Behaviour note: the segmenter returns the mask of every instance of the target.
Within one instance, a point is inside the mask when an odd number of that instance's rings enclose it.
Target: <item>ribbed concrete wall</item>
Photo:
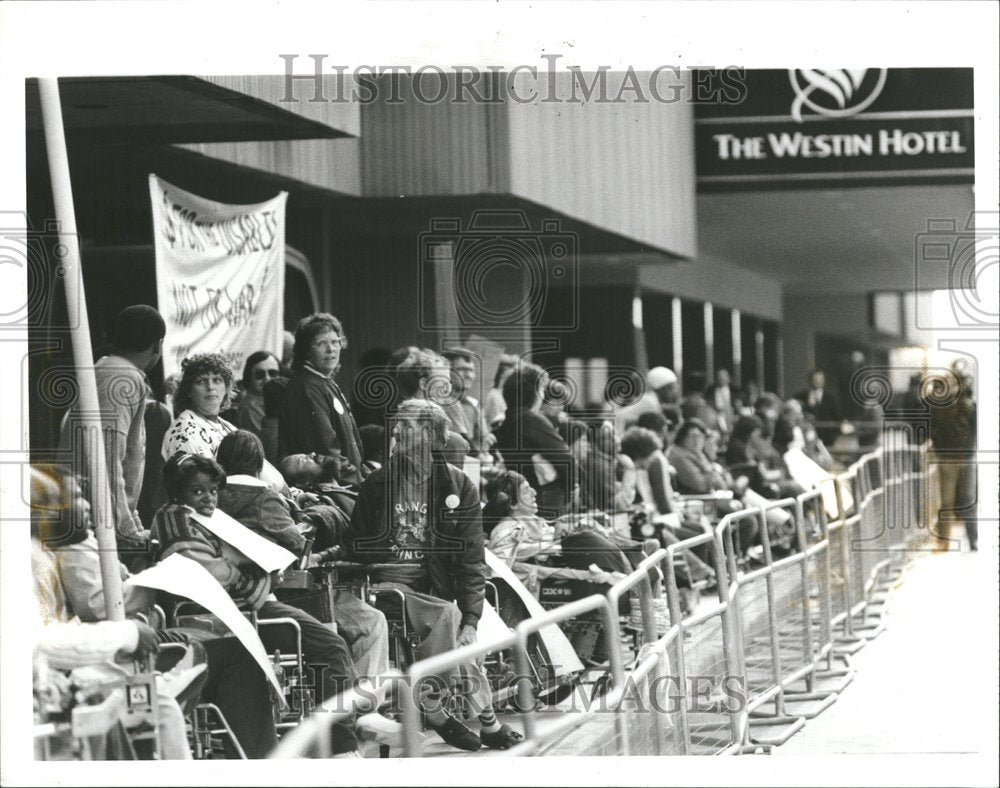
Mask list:
[[[562,72],[556,76],[556,95],[565,101],[508,104],[511,186],[512,192],[612,232],[648,243],[651,247],[687,258],[696,255],[696,221],[693,118],[693,106],[687,102],[663,103],[572,101],[574,75]],[[529,74],[518,74],[514,81],[518,95],[529,95],[531,90],[543,91],[542,85]],[[621,76],[608,75],[608,97],[616,97]]]

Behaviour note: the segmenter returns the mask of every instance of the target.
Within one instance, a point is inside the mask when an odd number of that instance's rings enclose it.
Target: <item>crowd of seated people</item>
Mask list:
[[[488,548],[535,596],[547,581],[574,585],[579,595],[603,591],[638,566],[650,549],[697,537],[728,512],[797,491],[780,458],[790,448],[799,448],[825,468],[832,461],[801,409],[765,394],[752,401],[721,373],[709,390],[680,400],[676,375],[661,366],[648,372],[648,394],[617,411],[605,402],[582,411],[566,410],[566,388],[533,363],[505,355],[483,404],[473,396],[478,357],[464,348],[431,349],[408,346],[376,354],[395,386],[391,403],[367,403],[357,389],[349,397],[336,381],[347,336],[338,318],[320,312],[301,320],[282,359],[264,349],[250,354],[242,371],[233,370],[222,354],[200,353],[184,359],[173,391],[170,423],[144,377],[160,355],[165,331],[163,319],[150,307],[129,307],[116,322],[114,353],[97,363],[114,526],[119,546],[122,579],[177,554],[201,564],[237,604],[258,618],[296,621],[306,662],[316,668],[316,694],[322,699],[389,673],[388,615],[404,616],[414,637],[414,660],[475,643],[484,605]],[[85,464],[72,469],[38,469],[34,546],[47,588],[35,593],[53,609],[38,649],[54,667],[77,666],[54,656],[64,644],[102,662],[154,655],[160,642],[180,643],[189,663],[206,666],[163,733],[170,758],[190,756],[176,717],[200,700],[220,707],[248,757],[263,757],[277,740],[265,675],[235,638],[206,630],[106,621],[98,553],[82,488]],[[209,526],[218,509],[256,537],[286,548],[302,568],[337,561],[364,565],[379,602],[379,609],[346,588],[335,590],[330,621],[322,621],[281,593],[284,573],[265,571]],[[522,737],[496,717],[482,666],[470,662],[439,678],[437,689],[420,697],[425,724],[458,749],[508,749]],[[712,552],[705,543],[684,551],[677,583],[691,593],[685,613],[697,605],[697,589],[715,582]],[[357,757],[359,731],[378,710],[374,706],[331,725],[330,753]],[[177,599],[129,585],[125,614],[138,617],[157,601],[167,609]],[[760,536],[754,518],[742,518],[736,535],[742,561],[759,558]],[[288,648],[277,631],[262,626],[259,635],[268,651]],[[112,392],[115,375],[128,377],[138,392],[131,399]],[[460,693],[474,714],[460,720],[448,699]],[[115,641],[104,650],[86,651],[98,631]],[[511,625],[528,613],[501,604],[501,616]],[[68,415],[63,446],[82,446]],[[63,624],[78,617],[78,644]],[[52,495],[61,514],[53,531]],[[650,572],[652,586],[660,589],[661,575]],[[366,423],[359,427],[354,410],[364,411]]]

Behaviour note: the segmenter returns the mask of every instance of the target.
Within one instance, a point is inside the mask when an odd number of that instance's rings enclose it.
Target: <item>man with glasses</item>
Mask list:
[[[245,363],[242,378],[242,390],[237,409],[235,421],[238,427],[249,431],[261,438],[264,415],[264,385],[270,380],[274,380],[281,374],[279,361],[273,353],[261,350],[248,355]]]
[[[340,353],[348,344],[339,319],[327,313],[316,313],[301,320],[296,328],[292,364],[293,372],[287,386],[279,418],[279,458],[294,454],[314,454],[337,459],[335,481],[343,485],[360,484],[362,459],[360,435],[347,399],[334,379],[340,364]]]

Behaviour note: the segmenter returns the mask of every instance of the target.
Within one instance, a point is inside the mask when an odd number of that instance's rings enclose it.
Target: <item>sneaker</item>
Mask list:
[[[523,741],[523,735],[514,730],[505,723],[501,725],[500,729],[491,733],[481,731],[480,738],[482,745],[490,749],[499,750],[506,750],[515,744]]]
[[[431,726],[446,743],[458,749],[473,751],[479,750],[482,745],[480,738],[458,719],[453,716],[449,715],[447,721],[441,726]]]

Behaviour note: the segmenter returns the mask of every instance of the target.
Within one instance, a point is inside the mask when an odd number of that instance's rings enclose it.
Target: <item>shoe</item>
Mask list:
[[[490,749],[499,750],[508,750],[513,745],[523,741],[523,735],[514,730],[504,722],[498,731],[490,733],[481,730],[480,737],[482,745]]]
[[[353,751],[344,752],[336,754],[331,756],[331,758],[338,759],[346,759],[363,758],[358,750],[351,750]]]
[[[398,746],[402,740],[402,733],[403,725],[378,713],[369,713],[357,717],[355,721],[355,729],[359,738],[366,741],[375,741],[379,743]]]
[[[436,726],[431,726],[446,743],[458,749],[473,751],[479,750],[482,745],[481,739],[458,719],[450,715],[444,725]]]

